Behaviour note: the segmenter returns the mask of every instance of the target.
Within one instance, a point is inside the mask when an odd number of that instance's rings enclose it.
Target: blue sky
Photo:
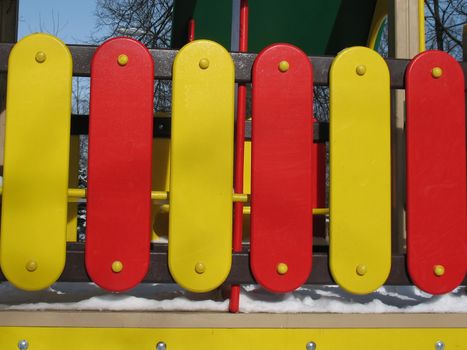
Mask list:
[[[94,13],[96,4],[96,0],[20,0],[18,38],[18,40],[31,33],[41,31],[48,32],[57,36],[67,43],[85,43],[89,42],[90,35],[95,29],[95,20]]]

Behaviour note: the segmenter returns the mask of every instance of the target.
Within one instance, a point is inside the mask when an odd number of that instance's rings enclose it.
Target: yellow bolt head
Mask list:
[[[366,66],[364,65],[358,65],[356,68],[356,72],[359,76],[363,76],[366,72]]]
[[[125,66],[128,62],[129,59],[127,55],[123,54],[120,54],[117,59],[118,64],[121,66]]]
[[[279,63],[279,70],[284,73],[288,71],[290,67],[289,63],[286,61],[284,60]]]
[[[358,264],[356,268],[356,273],[360,276],[364,276],[366,274],[368,270],[367,271],[367,266],[363,264]]]
[[[436,79],[437,79],[441,77],[443,73],[443,70],[439,67],[435,67],[434,69],[433,67],[431,74],[432,72],[432,77]]]
[[[35,56],[35,58],[36,62],[41,63],[45,62],[45,61],[47,57],[45,53],[46,52],[40,51],[38,51]]]
[[[34,272],[37,268],[38,266],[36,261],[32,260],[31,260],[27,262],[25,268],[26,266],[26,270],[30,272]]]
[[[442,265],[435,265],[433,268],[434,274],[438,277],[440,277],[444,275],[445,273],[445,267]]]
[[[197,264],[196,262],[195,268],[195,272],[199,274],[203,274],[205,272],[206,268],[204,264],[200,262],[198,262]]]
[[[284,263],[280,263],[278,264],[276,269],[278,274],[283,275],[285,275],[288,271],[288,265]]]
[[[116,273],[118,273],[122,271],[123,269],[123,263],[120,261],[117,260],[113,262],[111,267],[113,272]]]
[[[199,67],[204,70],[208,68],[210,63],[208,59],[206,58],[204,58],[199,61]]]

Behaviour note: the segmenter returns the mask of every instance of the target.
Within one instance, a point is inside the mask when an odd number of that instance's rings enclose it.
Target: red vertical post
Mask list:
[[[236,129],[235,154],[234,192],[238,193],[243,193],[244,152],[244,137],[246,109],[246,84],[239,84],[237,96],[237,114]],[[239,202],[234,202],[234,209],[233,236],[233,252],[242,252],[242,237],[243,215],[243,204]],[[240,7],[239,32],[239,52],[247,52],[248,44],[248,0],[241,0]],[[239,305],[240,285],[233,285],[231,291],[230,298],[229,311],[235,313],[239,311]]]
[[[195,38],[195,21],[192,17],[188,22],[188,36],[187,38],[188,42],[192,42]]]

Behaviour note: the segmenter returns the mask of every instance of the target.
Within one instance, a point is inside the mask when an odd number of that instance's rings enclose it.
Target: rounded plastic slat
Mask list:
[[[151,229],[151,179],[153,110],[154,68],[153,58],[144,45],[130,38],[115,38],[109,40],[99,47],[92,60],[91,73],[91,93],[89,139],[86,248],[85,258],[87,271],[94,282],[103,288],[113,291],[122,291],[136,286],[144,277],[148,271]]]
[[[353,47],[341,51],[332,64],[330,74],[330,266],[333,277],[341,287],[352,293],[359,294],[369,293],[380,287],[386,280],[390,271],[391,257],[391,187],[390,138],[390,88],[388,67],[383,59],[373,50],[362,47]]]
[[[223,283],[230,271],[232,243],[232,222],[234,106],[234,65],[229,53],[217,43],[206,40],[198,40],[188,44],[181,49],[175,58],[173,70],[173,89],[170,172],[169,257],[169,265],[170,271],[176,282],[186,289],[196,292],[206,292],[214,289]]]
[[[28,36],[16,44],[12,50],[9,59],[6,132],[5,147],[0,256],[0,264],[3,272],[9,281],[19,288],[27,290],[38,290],[48,287],[56,281],[64,268],[66,247],[68,173],[69,156],[72,62],[71,54],[65,44],[51,35],[39,33]]]
[[[313,139],[313,92],[312,67],[308,57],[299,49],[289,44],[275,44],[264,49],[258,56],[254,64],[252,74],[253,82],[252,102],[253,106],[252,133],[252,179],[251,210],[251,268],[256,280],[264,287],[274,292],[288,292],[297,288],[306,281],[311,271],[312,259],[312,216],[313,182],[312,164],[314,164]]]
[[[406,131],[407,159],[407,254],[409,274],[414,283],[421,289],[432,294],[446,293],[457,287],[463,280],[467,269],[467,218],[466,159],[464,77],[461,67],[449,54],[438,51],[427,51],[414,58],[407,68],[406,77],[406,95],[407,117]]]

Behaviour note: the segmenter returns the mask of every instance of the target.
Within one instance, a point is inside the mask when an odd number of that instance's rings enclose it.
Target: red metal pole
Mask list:
[[[192,18],[191,18],[188,23],[188,42],[190,42],[194,40],[195,38],[195,20]]]
[[[246,84],[239,84],[237,96],[237,116],[236,129],[235,154],[234,192],[238,193],[243,193],[244,152],[244,137],[246,109]],[[242,237],[243,215],[243,204],[239,202],[234,202],[234,209],[233,236],[233,252],[242,252]],[[247,52],[248,46],[248,0],[241,0],[240,6],[239,33],[239,52]],[[239,305],[240,285],[233,285],[231,291],[230,298],[229,311],[235,313],[239,311]]]

